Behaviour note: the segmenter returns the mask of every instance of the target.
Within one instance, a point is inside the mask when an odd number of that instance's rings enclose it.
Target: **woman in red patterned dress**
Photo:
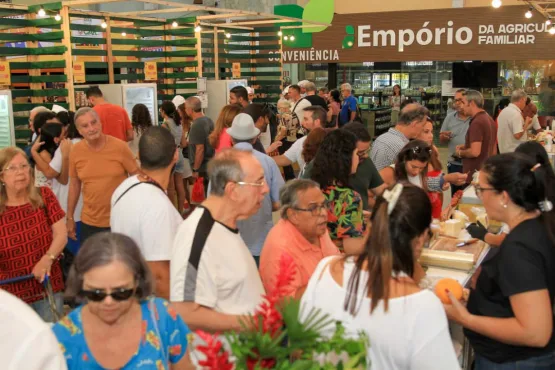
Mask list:
[[[0,149],[0,281],[33,274],[35,279],[7,284],[1,287],[28,303],[46,321],[53,321],[42,284],[46,276],[50,277],[58,311],[61,312],[63,307],[63,298],[62,293],[64,286],[61,269],[58,258],[67,242],[67,232],[64,218],[65,214],[52,191],[46,187],[36,188],[28,160],[24,152],[20,149],[13,147]]]

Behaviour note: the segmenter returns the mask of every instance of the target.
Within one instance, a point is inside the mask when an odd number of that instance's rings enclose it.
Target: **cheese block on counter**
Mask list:
[[[465,227],[465,222],[461,220],[456,219],[452,219],[444,222],[444,226],[443,231],[444,234],[455,238],[458,238],[460,233]]]
[[[475,263],[473,254],[461,252],[453,252],[424,249],[419,260],[422,265],[429,266],[434,266],[460,270],[469,271],[473,268]]]

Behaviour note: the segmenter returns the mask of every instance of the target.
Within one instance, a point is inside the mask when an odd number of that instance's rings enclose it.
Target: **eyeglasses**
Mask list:
[[[261,180],[263,181],[257,182],[241,182],[243,181],[235,182],[235,183],[239,185],[244,185],[258,187],[264,187],[266,183],[265,179]]]
[[[363,151],[359,151],[358,150],[357,155],[361,157],[365,156],[369,154],[371,150],[371,148],[369,148]]]
[[[135,288],[127,289],[123,288],[119,288],[109,293],[99,289],[93,290],[81,290],[80,295],[86,298],[91,301],[96,302],[101,302],[108,296],[109,296],[116,301],[125,301],[129,299],[133,296],[135,292]]]
[[[463,101],[463,99],[455,99],[454,102],[457,103],[462,103]]]
[[[477,184],[474,185],[474,186],[476,194],[480,199],[483,195],[483,192],[486,191],[496,191],[496,189],[492,188],[483,188],[481,187]]]
[[[415,154],[419,154],[423,151],[427,151],[425,152],[430,153],[432,152],[432,149],[430,147],[426,147],[422,148],[418,146],[417,146],[413,148],[412,149],[413,153]]]
[[[22,164],[20,165],[13,165],[9,166],[3,170],[3,172],[10,173],[15,173],[21,171],[25,172],[25,171],[29,170],[30,166],[29,164]]]
[[[292,209],[303,212],[309,212],[314,216],[319,216],[320,214],[320,210],[328,210],[330,205],[329,201],[325,200],[322,204],[314,204],[306,208],[292,207]]]

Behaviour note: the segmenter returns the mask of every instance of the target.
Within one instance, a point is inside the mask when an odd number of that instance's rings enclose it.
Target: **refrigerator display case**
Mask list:
[[[89,85],[80,85],[76,91],[75,95],[77,108],[89,105],[84,95],[86,90],[91,86],[98,86],[102,92],[105,99],[110,103],[123,107],[131,119],[133,107],[137,104],[143,104],[148,108],[153,124],[158,126],[158,110],[157,87],[156,83],[140,83],[136,84],[111,84]]]
[[[392,77],[391,85],[398,85],[400,86],[402,90],[407,89],[409,86],[409,74],[407,73],[394,73],[393,72]]]
[[[376,90],[380,88],[386,87],[391,85],[391,77],[390,73],[375,73],[372,75],[373,79],[373,90]]]
[[[12,96],[10,90],[0,90],[0,148],[3,148],[16,145],[12,107]]]

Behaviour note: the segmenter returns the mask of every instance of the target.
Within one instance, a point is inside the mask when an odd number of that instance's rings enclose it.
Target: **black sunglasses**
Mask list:
[[[430,153],[432,152],[432,149],[430,147],[426,147],[422,148],[418,146],[417,146],[413,148],[412,149],[413,153],[415,154],[419,154],[423,151],[427,151],[425,152]]]
[[[109,296],[116,301],[125,301],[129,299],[133,296],[135,292],[135,288],[127,289],[123,288],[119,288],[109,293],[99,289],[91,290],[81,290],[80,295],[86,298],[91,301],[96,302],[100,302],[104,300],[108,296]]]

